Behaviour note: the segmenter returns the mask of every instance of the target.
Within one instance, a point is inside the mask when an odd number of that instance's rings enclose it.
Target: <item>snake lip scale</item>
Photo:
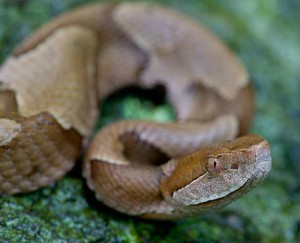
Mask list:
[[[95,192],[96,198],[115,210],[132,215],[153,219],[169,220],[193,216],[218,208],[243,195],[266,177],[271,168],[270,144],[263,138],[253,134],[245,135],[249,129],[254,112],[254,93],[245,67],[215,35],[195,21],[173,10],[152,4],[127,2],[118,4],[95,4],[84,6],[62,14],[43,26],[22,42],[0,67],[0,190],[1,194],[13,194],[30,192],[49,185],[63,177],[74,165],[87,141],[89,145],[84,153],[83,174],[89,188]],[[98,113],[98,104],[115,91],[126,86],[137,86],[145,90],[159,85],[166,89],[166,98],[176,111],[176,121],[165,123],[137,120],[116,122],[101,129],[93,140],[89,141]]]

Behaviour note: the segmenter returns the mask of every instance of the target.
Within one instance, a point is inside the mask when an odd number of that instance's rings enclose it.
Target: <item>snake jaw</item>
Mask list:
[[[200,206],[213,202],[215,202],[210,205],[214,207],[218,204],[221,204],[229,198],[235,198],[241,195],[240,190],[244,191],[254,187],[263,179],[266,177],[271,168],[271,158],[269,145],[267,141],[255,135],[248,135],[228,143],[219,146],[217,145],[207,149],[214,154],[207,157],[206,166],[207,172],[203,174],[186,185],[173,192],[172,198],[176,204],[180,204],[186,206]],[[249,139],[249,144],[245,144],[246,139]],[[238,142],[242,144],[237,146]]]

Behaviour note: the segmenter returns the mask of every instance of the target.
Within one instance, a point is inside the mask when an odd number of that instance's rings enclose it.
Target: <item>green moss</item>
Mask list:
[[[97,203],[86,189],[78,168],[54,185],[30,194],[11,197],[1,197],[0,202],[0,228],[1,242],[295,242],[300,241],[300,193],[299,188],[300,160],[300,99],[300,71],[300,32],[299,28],[300,18],[300,2],[296,0],[237,1],[197,0],[186,1],[176,0],[161,0],[156,2],[176,8],[201,21],[221,37],[241,58],[247,67],[256,91],[257,101],[257,113],[252,131],[265,137],[270,141],[273,160],[273,168],[269,177],[256,189],[244,197],[228,206],[220,212],[203,215],[198,218],[172,222],[152,222],[124,216],[106,208],[101,203]],[[0,4],[0,61],[1,63],[17,43],[32,31],[53,16],[86,1],[18,0],[2,0]],[[174,118],[174,114],[168,105],[162,104],[158,106],[134,93],[129,92],[129,96],[120,95],[114,96],[104,105],[100,126],[122,117],[129,118],[169,120]]]
[[[163,98],[161,94],[157,97],[159,93],[155,92],[154,90],[150,91],[141,90],[134,87],[130,87],[122,90],[108,97],[102,105],[101,109],[101,113],[96,126],[96,130],[105,125],[117,120],[122,119],[130,119],[151,120],[163,122],[170,121],[175,119],[175,113],[171,106],[165,103]],[[156,97],[156,101],[152,99],[150,97]],[[148,96],[151,99],[147,99]]]

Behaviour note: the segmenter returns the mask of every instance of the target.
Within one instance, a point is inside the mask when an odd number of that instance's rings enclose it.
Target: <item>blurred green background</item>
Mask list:
[[[1,197],[0,202],[0,242],[300,242],[300,76],[300,0],[294,0],[246,0],[242,1],[226,0],[221,1],[213,0],[159,0],[147,2],[156,2],[183,12],[201,22],[222,38],[227,45],[240,57],[248,69],[256,92],[257,111],[252,131],[265,137],[270,141],[273,161],[273,170],[261,185],[240,199],[218,212],[202,215],[194,219],[188,219],[175,222],[155,222],[138,219],[119,214],[96,202],[87,190],[77,168],[59,182],[44,189],[30,194],[11,197]],[[16,45],[26,36],[51,18],[66,10],[90,1],[76,0],[0,0],[0,63],[2,63]],[[158,106],[134,93],[126,92],[114,96],[105,103],[100,124],[105,124],[121,117],[130,118],[144,118],[164,120],[173,118],[170,107],[165,104]]]

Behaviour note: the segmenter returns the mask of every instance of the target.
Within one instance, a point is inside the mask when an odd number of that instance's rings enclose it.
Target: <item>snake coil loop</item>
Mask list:
[[[151,4],[124,3],[120,4],[96,4],[82,7],[59,16],[28,37],[5,62],[0,70],[0,193],[7,194],[29,192],[48,185],[64,176],[73,166],[80,153],[83,141],[89,137],[98,113],[97,105],[115,90],[130,85],[136,85],[145,89],[160,85],[165,86],[167,99],[176,111],[177,121],[169,123],[160,123],[145,121],[120,121],[101,130],[90,144],[84,160],[84,176],[99,200],[117,210],[128,214],[157,219],[173,219],[190,216],[224,205],[252,188],[267,175],[271,167],[270,149],[267,141],[257,135],[247,135],[236,139],[234,138],[247,132],[253,115],[253,93],[246,70],[236,57],[210,32],[189,18],[171,10]]]

